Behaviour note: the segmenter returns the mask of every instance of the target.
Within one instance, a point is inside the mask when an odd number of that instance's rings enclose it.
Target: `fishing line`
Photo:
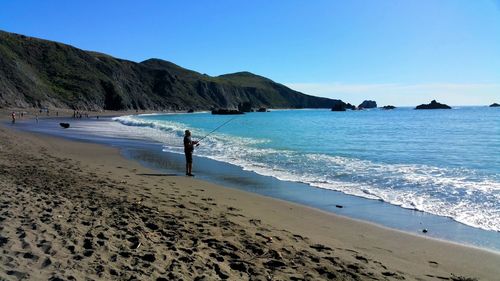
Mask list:
[[[228,120],[214,129],[206,135],[200,139],[199,138],[197,146],[198,144],[199,146],[199,142],[200,142],[207,137],[216,131],[232,121],[238,117],[240,117],[238,116],[240,115],[236,116]]]
[[[197,144],[195,145],[198,146],[201,141],[206,138],[210,135],[224,126],[232,121],[238,117],[240,116],[238,115],[228,120],[217,127],[204,136],[200,139],[199,139]],[[171,145],[165,145],[163,146],[172,147],[183,147],[185,146]]]

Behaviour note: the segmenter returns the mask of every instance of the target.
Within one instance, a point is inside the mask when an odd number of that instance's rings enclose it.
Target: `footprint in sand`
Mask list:
[[[52,243],[46,240],[41,240],[37,245],[37,247],[41,249],[45,254],[49,254],[51,249],[52,249]]]
[[[28,252],[23,254],[23,258],[33,260],[31,261],[36,261],[40,258],[38,256],[33,254],[34,253]]]
[[[20,280],[24,279],[29,276],[27,273],[17,271],[13,270],[9,270],[8,272],[7,270],[7,275],[15,276],[18,280]]]
[[[9,239],[6,237],[0,236],[0,247],[2,247],[7,244]]]
[[[358,255],[357,255],[354,257],[358,260],[363,261],[363,262],[368,263],[368,259],[362,256]]]
[[[332,248],[329,247],[321,244],[314,244],[309,247],[313,249],[314,249],[319,252],[332,251]]]
[[[249,222],[254,225],[257,226],[261,224],[261,220],[257,219],[250,219]]]
[[[42,268],[45,268],[51,265],[52,263],[51,259],[47,257],[43,262],[41,265]]]
[[[439,264],[437,263],[439,262],[432,261],[428,261],[429,265],[434,268],[437,268]]]

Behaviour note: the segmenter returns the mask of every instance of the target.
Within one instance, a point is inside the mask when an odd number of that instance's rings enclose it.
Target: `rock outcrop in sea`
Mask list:
[[[253,111],[252,106],[253,105],[249,102],[243,102],[239,104],[238,105],[238,110],[241,112],[251,112]]]
[[[356,107],[349,103],[342,102],[335,104],[331,109],[331,111],[346,111],[347,109],[354,110],[356,109]]]
[[[211,111],[211,114],[216,115],[231,115],[244,114],[243,112],[235,109],[215,109]]]
[[[382,109],[387,110],[391,110],[397,108],[395,106],[391,105],[385,105],[387,106],[383,106]]]
[[[358,107],[358,109],[362,109],[377,108],[377,103],[375,101],[369,100],[364,100]]]
[[[500,104],[496,103],[494,103],[489,106],[490,107],[500,107]]]
[[[417,106],[415,109],[419,110],[422,109],[451,109],[451,107],[445,104],[442,104],[436,101],[437,100],[432,100],[431,103],[427,104],[422,104]]]

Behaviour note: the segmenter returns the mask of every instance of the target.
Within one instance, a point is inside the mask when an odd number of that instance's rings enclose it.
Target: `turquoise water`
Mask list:
[[[388,111],[377,109],[361,111],[333,112],[326,110],[278,110],[266,113],[251,113],[236,117],[213,115],[206,113],[128,116],[118,117],[113,120],[140,130],[140,134],[164,143],[164,151],[182,153],[182,136],[185,129],[193,131],[193,139],[199,139],[229,119],[233,120],[205,139],[195,151],[196,155],[230,163],[251,171],[283,180],[307,183],[312,187],[339,191],[349,194],[383,201],[406,208],[418,210],[441,216],[445,216],[471,226],[488,230],[500,231],[500,110],[496,108],[478,107],[462,107],[451,110],[426,110],[420,111],[404,108]]]

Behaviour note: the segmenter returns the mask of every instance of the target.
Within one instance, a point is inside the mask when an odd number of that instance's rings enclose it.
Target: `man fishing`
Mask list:
[[[189,176],[194,176],[192,173],[192,168],[193,156],[194,146],[199,143],[197,142],[199,141],[192,141],[191,138],[191,133],[189,130],[185,130],[184,141],[184,149],[186,160],[186,175]]]
[[[192,155],[194,150],[194,146],[198,146],[200,142],[216,131],[224,126],[236,118],[237,116],[226,121],[214,129],[206,135],[197,141],[192,141],[191,138],[191,133],[189,130],[185,130],[184,141],[184,149],[186,160],[186,175],[189,176],[194,176],[192,173],[192,162],[193,160]]]

